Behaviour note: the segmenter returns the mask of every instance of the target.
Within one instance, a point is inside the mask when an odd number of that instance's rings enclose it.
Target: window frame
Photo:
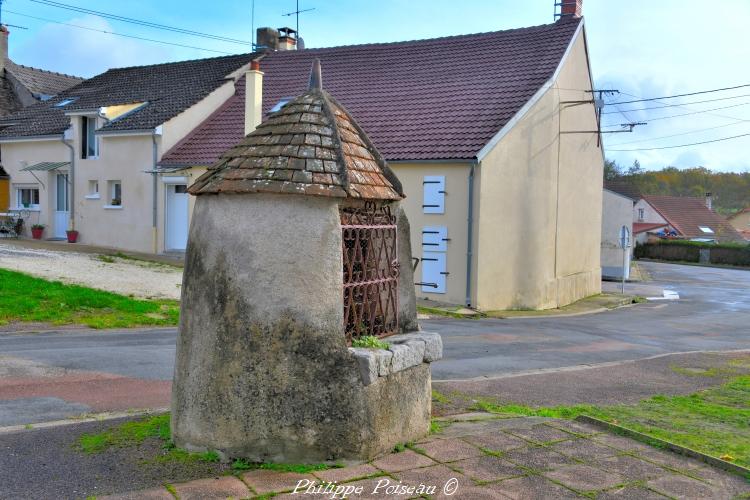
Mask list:
[[[14,186],[16,199],[15,200],[16,210],[27,210],[40,211],[40,202],[41,198],[40,191],[39,187],[29,186],[19,185],[21,186]],[[23,196],[22,191],[28,191],[32,192],[30,195],[31,204],[30,202],[28,207],[25,207],[22,202]],[[34,196],[33,195],[33,191],[36,191],[36,203],[33,203]]]
[[[105,209],[122,209],[123,207],[122,193],[123,189],[121,180],[107,180],[107,202],[104,206]],[[119,204],[115,204],[111,203],[115,200],[119,200]],[[119,186],[119,198],[117,198],[118,192],[117,186]]]
[[[100,143],[99,138],[95,133],[98,128],[98,117],[94,116],[81,116],[81,159],[98,159],[100,155]],[[93,153],[92,155],[90,147],[93,143]],[[91,128],[91,124],[93,124],[93,129]]]

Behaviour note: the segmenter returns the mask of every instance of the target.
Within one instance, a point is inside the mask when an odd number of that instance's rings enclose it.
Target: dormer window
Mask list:
[[[99,157],[99,144],[98,137],[96,137],[95,133],[97,126],[97,117],[92,117],[82,116],[81,128],[82,132],[81,136],[82,138],[81,145],[82,149],[81,154],[81,159],[94,159]]]

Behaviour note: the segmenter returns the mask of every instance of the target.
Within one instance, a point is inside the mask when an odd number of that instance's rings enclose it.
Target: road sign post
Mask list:
[[[623,251],[623,267],[622,272],[621,293],[625,294],[625,282],[629,272],[628,252],[631,244],[630,239],[630,231],[627,226],[623,225],[620,230],[619,241],[620,246]]]

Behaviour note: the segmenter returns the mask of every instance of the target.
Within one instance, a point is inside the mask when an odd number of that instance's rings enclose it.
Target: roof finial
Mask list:
[[[316,58],[313,62],[309,79],[309,90],[322,90],[322,80],[321,65],[320,60]]]

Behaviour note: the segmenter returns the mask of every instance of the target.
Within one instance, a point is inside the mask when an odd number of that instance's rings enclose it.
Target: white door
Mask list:
[[[166,250],[186,250],[188,235],[188,205],[189,201],[186,184],[168,184],[166,188]]]
[[[54,224],[54,238],[66,238],[66,231],[68,227],[69,215],[68,179],[68,174],[56,174],[56,200]]]

